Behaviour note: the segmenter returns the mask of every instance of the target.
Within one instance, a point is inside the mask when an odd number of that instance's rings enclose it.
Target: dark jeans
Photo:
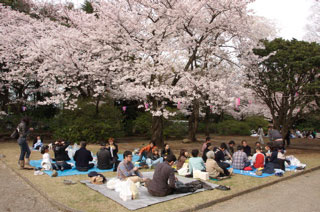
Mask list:
[[[89,170],[90,169],[94,167],[94,164],[93,163],[89,163],[89,166],[87,167],[82,167],[76,166],[76,169],[79,171],[84,171],[84,172]]]
[[[20,151],[21,149],[19,160],[24,160],[25,155],[27,159],[28,157],[29,159],[31,152],[27,143],[26,139],[24,138],[19,138],[18,142],[20,147]]]
[[[120,160],[119,162],[117,157],[114,157],[112,161],[113,165],[114,166],[113,171],[117,171],[117,168],[120,162]]]
[[[283,140],[283,147],[284,147],[286,142],[287,142],[287,146],[291,145],[290,144],[290,137],[286,138]]]
[[[230,167],[230,164],[223,162],[219,162],[217,163],[219,166],[220,167],[223,169],[225,168],[226,169]]]
[[[145,151],[143,151],[140,156],[138,161],[142,161],[143,157],[147,158],[147,152]]]
[[[53,169],[55,170],[59,170],[64,171],[62,170],[72,169],[72,166],[65,161],[57,161],[57,162],[52,164]]]

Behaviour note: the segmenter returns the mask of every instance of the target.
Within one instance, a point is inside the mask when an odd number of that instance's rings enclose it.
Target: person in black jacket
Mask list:
[[[104,170],[113,168],[112,158],[110,152],[106,147],[106,145],[105,143],[101,143],[101,147],[99,151],[97,153],[97,168],[100,169]]]
[[[88,163],[93,160],[93,158],[90,151],[86,149],[86,144],[83,140],[80,144],[80,149],[75,152],[74,159],[76,163],[76,169],[79,171],[87,171],[92,168],[94,167],[94,163]]]
[[[107,144],[106,149],[110,152],[112,161],[112,164],[114,164],[114,168],[113,171],[116,172],[117,170],[117,168],[120,162],[118,159],[118,145],[114,142],[114,138],[109,138],[108,141],[108,146]]]
[[[242,140],[241,145],[242,143],[243,149],[243,150],[247,155],[247,157],[251,156],[251,147],[249,146],[248,145],[246,140]]]
[[[231,166],[227,163],[223,161],[225,161],[225,151],[227,147],[228,146],[224,143],[221,143],[220,147],[216,149],[215,154],[215,159],[218,165],[223,169],[229,168]]]
[[[165,145],[164,143],[164,148],[161,152],[161,155],[164,159],[165,160],[167,156],[173,154],[168,143],[166,143]]]
[[[53,148],[55,159],[53,160],[58,161],[66,161],[70,160],[69,156],[68,155],[68,151],[67,153],[66,148],[71,144],[68,142],[64,142],[66,141],[58,140],[60,141],[56,141],[53,145]]]
[[[211,143],[207,143],[206,147],[203,152],[202,157],[202,158],[204,162],[205,163],[206,163],[207,157],[207,152],[208,152],[214,148],[212,147]]]

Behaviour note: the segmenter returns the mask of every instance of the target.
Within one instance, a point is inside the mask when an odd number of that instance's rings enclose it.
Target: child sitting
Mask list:
[[[265,161],[265,157],[264,154],[260,153],[262,152],[262,148],[260,147],[256,147],[256,152],[253,156],[252,159],[252,163],[254,167],[254,168],[258,169],[256,168],[263,168],[264,166]]]
[[[33,148],[37,150],[41,150],[39,149],[43,146],[43,142],[40,136],[37,136],[33,143]]]
[[[43,156],[43,158],[41,164],[42,169],[46,171],[52,170],[52,162],[50,156],[48,152],[49,152],[49,148],[48,145],[46,145],[42,147],[40,151]]]

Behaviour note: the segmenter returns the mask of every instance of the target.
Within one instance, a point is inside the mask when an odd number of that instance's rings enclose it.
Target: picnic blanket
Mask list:
[[[146,207],[151,205],[181,197],[192,194],[194,193],[192,193],[174,194],[163,197],[157,197],[151,196],[148,192],[146,187],[142,186],[138,187],[139,193],[139,198],[134,200],[123,201],[119,196],[119,193],[114,190],[112,190],[108,189],[106,184],[98,185],[92,184],[91,185],[90,180],[83,180],[85,181],[81,181],[81,183],[85,184],[90,188],[117,202],[123,206],[130,210],[135,210]],[[186,183],[194,181],[194,179],[189,179],[184,177],[178,176],[177,175],[178,180],[184,183]],[[153,172],[145,172],[143,173],[144,177],[151,178],[153,177]],[[217,184],[209,183],[208,184],[214,188],[218,186]],[[205,191],[205,189],[198,189],[195,193],[203,191]],[[110,180],[112,178],[110,178],[106,180]]]
[[[260,178],[269,177],[269,176],[273,176],[275,174],[270,174],[264,173],[260,176],[259,176],[255,174],[256,170],[257,169],[255,169],[251,171],[246,171],[237,169],[233,169],[233,173],[238,174],[249,176]],[[288,166],[290,167],[286,167],[286,171],[292,171],[296,169],[298,167],[294,166]]]
[[[70,160],[66,162],[73,164],[73,165],[72,169],[61,171],[57,171],[58,173],[58,177],[61,176],[67,176],[78,175],[82,175],[87,174],[92,171],[101,172],[109,172],[113,171],[113,169],[103,170],[97,168],[95,163],[95,167],[91,169],[86,172],[82,172],[78,171],[75,167],[75,162],[74,160]],[[32,160],[30,161],[30,165],[34,167],[41,167],[41,165],[42,159],[38,160]],[[138,160],[140,156],[134,155],[132,161],[134,162]],[[52,175],[52,171],[45,171],[43,172],[50,176]],[[121,161],[123,160],[123,154],[118,154],[120,162]]]

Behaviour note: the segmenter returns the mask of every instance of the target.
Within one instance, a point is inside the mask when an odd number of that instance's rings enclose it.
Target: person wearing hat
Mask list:
[[[234,169],[230,168],[229,171],[225,168],[219,166],[217,162],[215,160],[215,153],[212,151],[208,151],[210,152],[207,152],[206,170],[209,174],[209,177],[214,178],[222,177],[226,176],[230,176],[233,170]]]

